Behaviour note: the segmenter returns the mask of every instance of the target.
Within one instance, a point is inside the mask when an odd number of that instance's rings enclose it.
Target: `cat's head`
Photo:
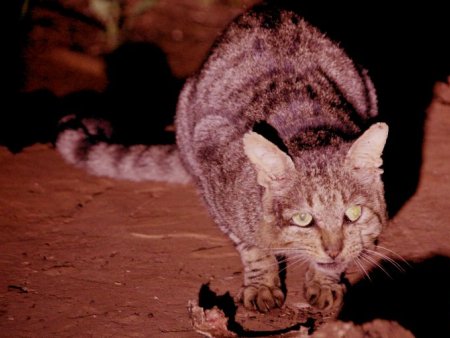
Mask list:
[[[263,219],[259,234],[262,245],[272,249],[276,253],[304,260],[329,273],[342,273],[350,263],[360,264],[364,257],[365,250],[371,250],[386,221],[386,210],[383,185],[381,178],[382,153],[388,133],[388,126],[382,122],[373,125],[354,142],[336,147],[328,147],[300,152],[297,158],[292,158],[262,136],[254,132],[247,133],[244,137],[244,152],[256,170],[258,184],[264,187],[263,204]]]

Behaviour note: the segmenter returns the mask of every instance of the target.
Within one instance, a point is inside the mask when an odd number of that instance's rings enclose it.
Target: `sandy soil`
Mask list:
[[[240,260],[231,243],[212,222],[194,187],[147,182],[137,183],[93,177],[65,163],[49,143],[32,145],[16,155],[0,146],[0,337],[196,337],[188,313],[188,301],[197,300],[204,306],[223,304],[233,312],[231,298],[238,294],[242,278]],[[349,280],[355,285],[351,290],[340,318],[361,323],[377,318],[395,320],[419,337],[440,337],[450,333],[448,321],[450,314],[450,228],[448,221],[450,214],[450,150],[450,87],[441,83],[435,87],[436,96],[427,113],[420,180],[416,194],[399,211],[382,236],[380,245],[396,252],[390,256],[399,262],[400,270],[392,264],[373,270],[370,281],[358,271],[349,274]],[[42,51],[28,61],[29,76],[25,86],[26,90],[46,88],[56,95],[62,95],[85,88],[101,91],[107,84],[102,61],[84,53],[73,53],[62,42],[49,49],[45,38],[31,47]],[[302,295],[302,267],[292,267],[287,274],[288,299],[284,308],[265,315],[237,309],[235,328],[240,332],[256,335],[255,331],[264,331],[261,336],[303,323],[308,315]],[[195,69],[221,26],[240,9],[233,8],[218,20],[204,14],[193,18],[202,24],[215,22],[194,52],[181,53],[184,47],[172,48],[169,42],[165,48],[175,75],[183,76]],[[166,28],[172,34],[148,33],[179,43],[179,31],[190,32],[186,25],[181,28]]]

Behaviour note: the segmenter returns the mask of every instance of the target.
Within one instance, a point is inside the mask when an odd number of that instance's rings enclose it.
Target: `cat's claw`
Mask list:
[[[339,310],[342,305],[344,293],[345,293],[345,285],[338,283],[321,283],[317,281],[311,281],[305,285],[305,297],[309,304],[322,311]]]
[[[267,312],[272,309],[276,307],[280,307],[283,305],[285,298],[284,294],[280,288],[276,287],[269,287],[265,285],[251,285],[249,286],[245,286],[242,292],[242,300],[245,308],[252,310],[257,310],[261,312]]]

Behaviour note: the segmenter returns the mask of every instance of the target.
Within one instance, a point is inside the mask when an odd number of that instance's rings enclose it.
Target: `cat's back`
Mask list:
[[[330,40],[316,28],[311,26],[296,13],[267,6],[260,6],[242,15],[233,21],[217,41],[201,70],[194,76],[188,80],[180,96],[177,112],[177,140],[182,152],[189,152],[187,144],[193,141],[196,126],[206,119],[220,117],[230,122],[236,130],[232,137],[240,137],[253,126],[255,122],[266,121],[277,130],[280,137],[288,143],[306,128],[324,125],[333,126],[354,134],[360,131],[358,123],[377,114],[375,90],[364,70],[358,68],[339,46]],[[221,131],[213,128],[211,131],[217,135]]]
[[[372,84],[337,45],[295,13],[266,6],[261,6],[240,16],[233,22],[218,40],[200,72],[187,83],[182,98],[182,106],[187,105],[194,115],[189,118],[197,120],[208,114],[217,114],[244,117],[254,120],[266,119],[268,112],[262,111],[281,103],[283,97],[293,103],[293,95],[301,99],[300,87],[308,82],[318,82],[322,79],[333,83],[361,116],[372,116],[376,114],[376,101]]]

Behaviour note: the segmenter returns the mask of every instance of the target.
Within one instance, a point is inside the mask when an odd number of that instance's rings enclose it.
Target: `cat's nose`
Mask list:
[[[322,231],[321,235],[322,243],[324,251],[328,254],[328,256],[334,259],[341,253],[343,246],[343,239],[342,232],[340,231],[330,232],[332,231]]]
[[[330,248],[326,248],[325,250],[329,257],[332,257],[330,258],[334,259],[340,254],[341,250],[341,248],[339,247],[328,247]]]

